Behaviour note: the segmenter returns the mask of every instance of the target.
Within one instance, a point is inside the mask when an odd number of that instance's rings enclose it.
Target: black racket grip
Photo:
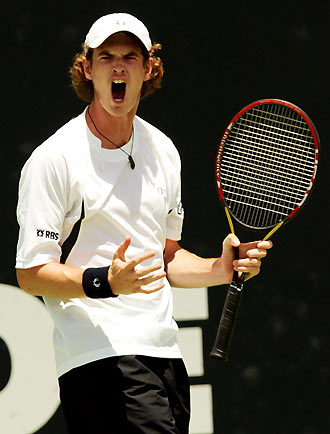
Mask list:
[[[211,358],[221,359],[227,362],[229,349],[239,310],[241,299],[243,286],[243,282],[235,283],[237,282],[232,282],[229,287],[225,301],[219,325],[214,345],[210,354]]]

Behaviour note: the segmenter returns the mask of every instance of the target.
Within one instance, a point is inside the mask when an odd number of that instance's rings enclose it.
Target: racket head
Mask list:
[[[310,195],[316,176],[319,158],[320,140],[316,129],[312,121],[305,112],[292,103],[278,99],[263,99],[251,103],[238,112],[227,127],[219,145],[216,162],[216,179],[218,192],[221,203],[234,219],[244,227],[253,230],[268,230],[291,220],[303,206]]]

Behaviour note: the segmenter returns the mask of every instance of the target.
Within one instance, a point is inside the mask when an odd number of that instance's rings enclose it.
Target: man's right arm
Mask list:
[[[130,239],[128,236],[118,248],[114,255],[112,264],[108,273],[108,279],[113,293],[116,295],[122,294],[127,295],[137,293],[149,294],[156,291],[160,290],[164,287],[163,278],[167,275],[158,262],[148,266],[143,266],[144,261],[154,257],[155,253],[151,251],[144,252],[127,261],[125,257],[126,251],[130,244]],[[82,284],[83,269],[52,261],[42,265],[24,269],[20,268],[16,269],[17,279],[20,287],[26,292],[32,295],[59,298],[81,298],[86,297]]]
[[[77,298],[86,297],[82,285],[82,277],[83,271],[82,269],[55,262],[49,262],[49,263],[34,267],[23,269],[17,269],[16,271],[18,283],[23,290],[31,295],[40,296],[60,298]]]

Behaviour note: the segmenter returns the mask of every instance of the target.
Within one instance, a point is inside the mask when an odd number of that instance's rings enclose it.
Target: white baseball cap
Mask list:
[[[107,38],[115,33],[123,31],[128,32],[133,34],[141,41],[148,51],[150,51],[152,45],[148,30],[142,22],[132,15],[124,13],[112,13],[104,16],[100,18],[93,24],[88,33],[85,40],[86,45],[91,48],[98,48]]]

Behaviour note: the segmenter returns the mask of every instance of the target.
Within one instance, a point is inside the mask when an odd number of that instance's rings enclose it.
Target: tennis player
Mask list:
[[[261,261],[272,242],[254,242],[243,244],[232,234],[223,241],[222,257],[203,259],[179,246],[183,219],[180,185],[180,157],[171,140],[156,128],[136,115],[140,99],[160,87],[163,74],[162,60],[154,55],[159,45],[152,45],[147,28],[132,15],[118,13],[102,17],[94,23],[87,35],[82,52],[77,55],[71,70],[72,83],[77,95],[89,104],[82,114],[68,122],[34,151],[22,170],[19,188],[18,217],[20,228],[16,263],[18,282],[27,293],[42,297],[55,323],[54,342],[62,406],[70,433],[150,433],[187,434],[190,414],[189,383],[176,338],[177,326],[173,319],[171,285],[179,287],[194,287],[226,284],[231,281],[234,268],[253,276],[259,274]],[[233,246],[239,246],[241,259],[234,261]]]

